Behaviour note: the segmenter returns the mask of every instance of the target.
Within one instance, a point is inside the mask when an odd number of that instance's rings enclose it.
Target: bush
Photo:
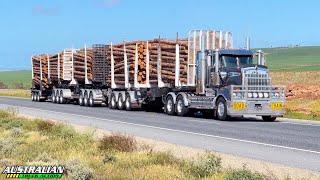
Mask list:
[[[168,152],[152,152],[154,153],[150,153],[149,156],[151,156],[150,159],[152,162],[152,164],[159,165],[159,164],[162,165],[176,164],[180,163],[180,160],[178,159]]]
[[[200,177],[205,177],[213,175],[221,171],[221,158],[216,156],[215,155],[211,153],[207,153],[207,154],[199,158],[201,159],[198,160],[187,164],[187,171],[193,175],[193,176]]]
[[[68,177],[70,177],[70,179],[79,180],[88,180],[93,178],[93,171],[87,166],[78,160],[71,160],[67,162],[66,163],[66,168]]]
[[[37,128],[39,131],[44,133],[47,134],[51,132],[52,132],[52,130],[55,124],[53,121],[49,121],[39,120],[37,122]]]
[[[14,137],[18,137],[22,136],[22,129],[15,127],[11,129],[11,136]]]
[[[16,149],[18,144],[19,144],[18,142],[11,138],[7,138],[5,139],[1,139],[0,142],[0,154],[4,155],[5,157],[9,157],[15,150]]]
[[[242,169],[232,170],[228,171],[225,177],[226,180],[261,180],[265,179],[264,176],[256,172],[252,172],[249,170],[244,166]]]
[[[105,164],[109,163],[116,162],[117,159],[116,156],[115,156],[112,154],[107,154],[104,156],[103,163]]]
[[[117,134],[113,134],[109,136],[105,136],[100,140],[99,145],[99,149],[102,150],[107,150],[111,151],[115,150],[116,151],[127,152],[131,152],[135,150],[136,150],[137,146],[136,140],[133,137],[124,135]]]

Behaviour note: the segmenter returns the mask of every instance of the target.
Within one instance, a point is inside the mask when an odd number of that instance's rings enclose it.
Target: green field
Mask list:
[[[284,48],[268,48],[262,49],[266,54],[267,64],[272,71],[315,71],[320,70],[320,46],[304,46],[306,47]]]
[[[22,70],[18,71],[0,71],[0,82],[4,83],[7,88],[12,89],[17,89],[15,88],[21,89],[21,88],[25,89],[29,89],[31,86],[31,70]]]

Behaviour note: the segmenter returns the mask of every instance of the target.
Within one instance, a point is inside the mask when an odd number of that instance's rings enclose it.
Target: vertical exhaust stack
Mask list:
[[[249,50],[250,50],[250,38],[248,36],[246,39],[246,49]]]

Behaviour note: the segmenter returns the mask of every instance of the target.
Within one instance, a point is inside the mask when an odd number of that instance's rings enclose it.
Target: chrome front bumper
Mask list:
[[[280,117],[284,115],[285,111],[284,107],[283,108],[279,109],[272,109],[271,107],[271,103],[282,103],[283,105],[283,107],[285,103],[286,102],[282,100],[262,101],[250,101],[242,100],[238,100],[236,101],[228,101],[227,104],[228,107],[227,114],[231,116],[253,115],[262,116],[271,116]],[[235,109],[232,104],[236,102],[242,102],[246,104],[246,108],[242,109]]]

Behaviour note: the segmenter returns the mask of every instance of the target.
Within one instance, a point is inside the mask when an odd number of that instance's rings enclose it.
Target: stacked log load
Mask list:
[[[85,68],[86,70],[85,63],[85,48],[78,50],[73,53],[73,61],[74,75],[74,79],[78,82],[84,82],[85,80]],[[93,57],[93,53],[92,48],[88,48],[86,49],[87,69],[87,77],[89,81],[92,81],[92,71]]]
[[[179,44],[180,70],[180,81],[183,85],[187,83],[187,69],[188,53],[187,40],[180,40],[176,41],[161,39],[155,39],[148,42],[144,41],[134,41],[112,46],[112,49],[114,61],[114,73],[115,81],[116,85],[125,86],[124,57],[124,51],[126,51],[129,76],[129,83],[132,84],[134,83],[135,55],[137,52],[138,63],[137,80],[139,84],[146,84],[147,75],[146,68],[147,68],[146,63],[147,54],[149,49],[149,81],[152,86],[156,86],[158,82],[158,74],[157,69],[158,55],[162,56],[161,57],[161,78],[164,83],[171,84],[173,85],[175,80],[175,72],[176,50],[176,44]],[[107,61],[111,61],[111,48],[109,48],[108,53],[109,53]],[[160,47],[161,54],[158,54],[158,47]],[[148,51],[147,49],[147,43],[148,44]]]
[[[179,59],[180,63],[179,67],[180,71],[179,73],[180,77],[179,81],[183,84],[187,84],[187,74],[188,52],[188,47],[187,40],[177,40],[177,41],[161,39],[155,39],[149,42],[150,64],[150,83],[153,84],[157,83],[157,59],[159,54],[158,53],[158,48],[160,48],[161,64],[161,78],[164,83],[173,84],[175,83],[175,74],[176,52],[176,44],[180,45],[179,46]]]
[[[114,61],[114,74],[115,84],[122,86],[126,85],[125,84],[125,66],[124,62],[125,58],[125,53],[127,57],[128,72],[129,74],[129,83],[133,84],[134,82],[134,68],[135,56],[136,44],[142,43],[140,42],[128,42],[130,43],[125,43],[117,45],[112,46],[112,49]],[[110,46],[108,53],[108,61],[111,61],[111,48]],[[137,72],[141,74],[142,74],[141,67],[139,65],[138,70],[140,67],[140,72]],[[142,78],[140,76],[140,80],[138,77],[138,81],[142,82]],[[140,56],[141,58],[141,55],[137,55]]]
[[[48,55],[44,54],[36,56],[34,56],[32,58],[33,78],[33,84],[36,86],[41,86],[41,85],[46,88],[50,87],[49,86],[48,73]],[[41,72],[42,74],[42,82],[41,79]],[[41,64],[41,69],[40,67]],[[42,73],[41,71],[42,68]]]
[[[50,81],[53,82],[59,82],[57,81],[61,80],[63,74],[62,70],[63,72],[63,53],[59,53],[57,54],[52,55],[49,57],[50,73],[49,71],[50,75]],[[60,72],[60,78],[61,79],[57,79],[59,78],[58,73]],[[59,71],[58,72],[58,67],[60,67],[60,71]],[[59,66],[58,64],[59,62]],[[58,57],[59,56],[61,57]]]

